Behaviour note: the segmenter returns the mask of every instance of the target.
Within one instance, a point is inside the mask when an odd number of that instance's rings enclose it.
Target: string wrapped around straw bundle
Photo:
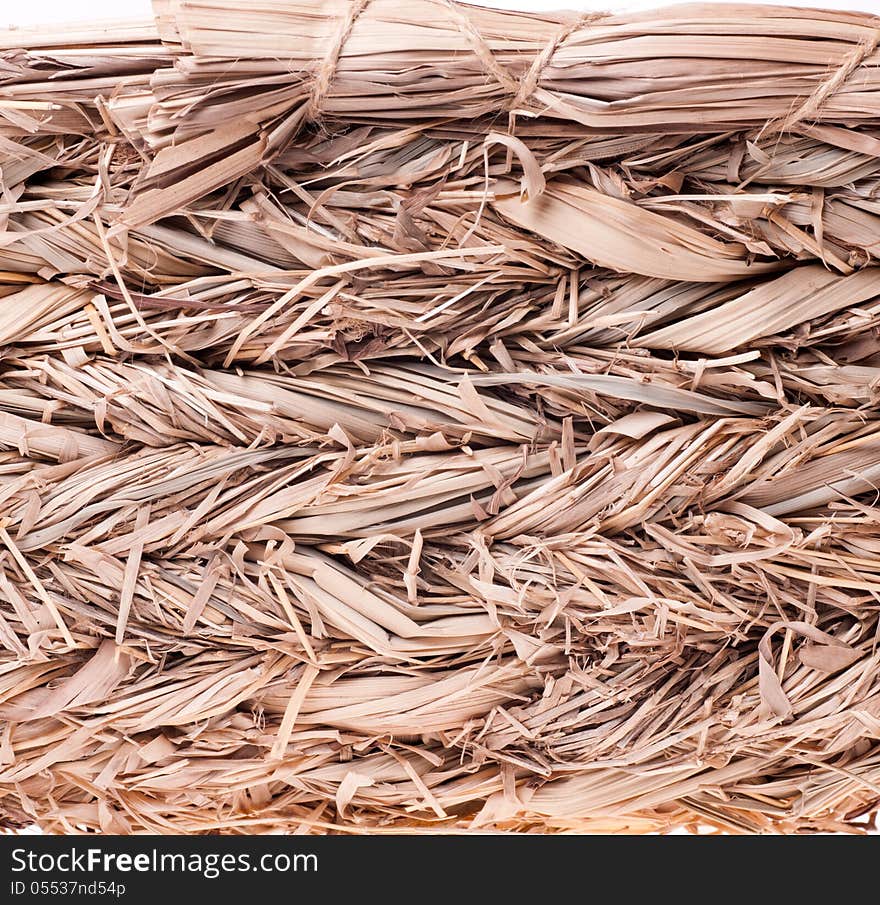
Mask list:
[[[865,831],[880,801],[880,508],[880,267],[880,19],[869,15],[738,4],[677,6],[637,15],[509,12],[438,0],[155,0],[155,21],[0,31],[0,826],[60,832],[647,832],[700,827],[728,833]]]

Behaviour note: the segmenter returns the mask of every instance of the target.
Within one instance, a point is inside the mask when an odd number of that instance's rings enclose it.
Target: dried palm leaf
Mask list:
[[[880,269],[880,20],[869,15],[777,7],[697,4],[629,15],[527,14],[435,0],[155,0],[156,19],[0,32],[0,825],[63,832],[651,832],[700,827],[726,833],[865,831],[880,801],[880,509]]]

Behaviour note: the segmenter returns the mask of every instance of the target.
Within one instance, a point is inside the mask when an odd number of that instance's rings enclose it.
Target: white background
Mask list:
[[[0,27],[69,21],[77,19],[142,18],[151,16],[151,0],[58,0],[0,0]],[[529,10],[554,10],[564,8],[584,10],[619,11],[642,10],[671,4],[650,0],[562,0],[473,0],[484,6]],[[796,0],[791,5],[816,8],[865,11],[880,14],[880,0]],[[241,0],[240,6],[247,8],[248,0]],[[751,2],[751,0],[735,0],[735,2]]]

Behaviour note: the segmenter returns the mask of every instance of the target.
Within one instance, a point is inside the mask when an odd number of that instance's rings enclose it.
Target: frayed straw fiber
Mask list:
[[[568,831],[646,832],[700,826],[730,833],[861,830],[880,801],[880,51],[880,18],[768,6],[690,5],[630,16],[498,12],[439,0],[156,0],[156,20],[0,32],[0,825],[69,833]]]

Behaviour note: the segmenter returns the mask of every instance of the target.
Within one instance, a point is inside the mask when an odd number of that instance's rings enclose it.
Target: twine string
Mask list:
[[[322,62],[314,79],[308,104],[308,118],[313,120],[320,117],[324,103],[337,70],[344,45],[348,39],[355,23],[369,4],[371,0],[355,0],[350,5],[347,13],[336,32],[327,54]]]
[[[444,0],[444,4],[447,8],[462,34],[467,38],[473,50],[485,69],[504,90],[511,95],[516,95],[519,89],[519,80],[499,64],[493,52],[480,32],[473,23],[465,11],[458,6],[451,0]]]
[[[586,14],[562,27],[535,58],[528,71],[519,84],[519,88],[507,106],[507,110],[514,110],[526,104],[537,89],[541,77],[544,71],[549,65],[557,52],[572,34],[609,15],[608,13],[594,13]]]
[[[844,59],[842,63],[830,78],[822,82],[799,108],[787,116],[778,127],[779,131],[789,131],[806,120],[815,119],[833,95],[840,91],[853,75],[876,50],[880,41],[880,30],[874,30],[869,38],[855,47]]]
[[[474,52],[486,70],[505,91],[510,99],[505,105],[505,110],[512,111],[528,102],[536,90],[541,76],[559,49],[572,34],[609,15],[608,13],[588,13],[563,25],[539,53],[534,58],[530,67],[523,78],[516,77],[499,64],[489,45],[464,10],[451,0],[443,0],[445,6],[449,9],[461,32],[469,41]]]
[[[541,76],[563,44],[576,32],[598,20],[607,17],[607,13],[588,13],[563,25],[540,52],[534,58],[526,74],[520,79],[499,63],[489,44],[461,6],[450,0],[442,0],[459,30],[465,37],[485,70],[510,98],[504,108],[510,112],[525,105],[537,89]],[[314,78],[308,104],[308,118],[312,120],[319,118],[337,70],[344,46],[356,22],[369,4],[371,0],[353,0],[334,35],[328,51],[321,63]]]
[[[523,77],[519,79],[500,64],[488,43],[463,8],[452,0],[441,0],[487,72],[510,98],[504,107],[509,113],[527,104],[537,89],[542,75],[564,43],[576,32],[609,15],[608,13],[588,13],[562,26],[534,59]],[[880,30],[875,30],[868,39],[855,47],[846,57],[831,77],[821,83],[801,105],[777,125],[768,123],[760,132],[789,131],[800,123],[817,117],[821,110],[875,52],[880,42]],[[344,46],[356,22],[369,4],[371,0],[353,0],[334,36],[328,51],[320,65],[313,81],[308,104],[308,119],[314,120],[320,117],[324,103],[336,74]]]

